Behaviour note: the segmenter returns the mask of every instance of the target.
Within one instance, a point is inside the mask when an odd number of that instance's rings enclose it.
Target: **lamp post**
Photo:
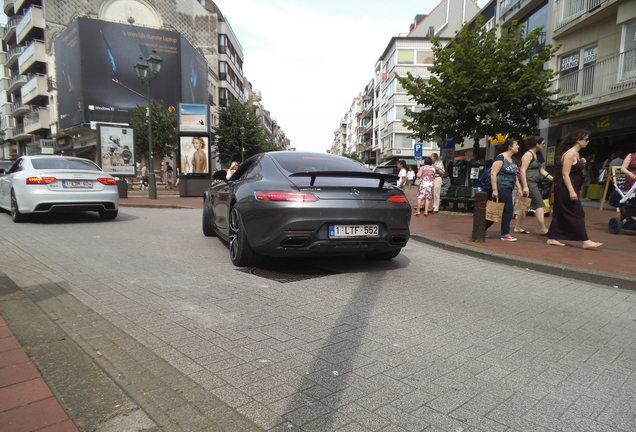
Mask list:
[[[138,61],[134,66],[137,76],[147,87],[147,108],[148,136],[149,158],[149,199],[157,199],[156,182],[154,170],[154,152],[152,140],[152,131],[150,105],[151,98],[150,89],[151,81],[157,77],[160,71],[161,64],[163,60],[156,52],[156,50],[152,50],[152,54],[146,59],[140,56]]]
[[[240,126],[241,142],[241,163],[245,162],[244,161],[244,133],[245,129],[243,125]]]

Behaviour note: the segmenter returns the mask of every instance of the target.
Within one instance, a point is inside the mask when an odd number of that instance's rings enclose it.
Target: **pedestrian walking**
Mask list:
[[[174,171],[172,167],[168,161],[166,161],[165,166],[165,173],[166,189],[172,190],[173,188],[173,175]]]
[[[407,173],[407,178],[409,186],[409,191],[414,185],[415,177],[415,173],[412,167],[409,167],[409,169]]]
[[[505,202],[501,223],[501,234],[500,239],[503,241],[514,242],[518,240],[510,234],[510,225],[514,209],[513,198],[513,190],[516,186],[521,190],[517,176],[519,172],[519,168],[512,158],[519,150],[519,143],[517,139],[509,138],[505,141],[505,146],[506,150],[498,155],[494,161],[491,170],[491,185],[492,189],[489,199]],[[495,222],[486,220],[486,230]]]
[[[439,157],[437,153],[432,153],[431,157],[435,171],[433,191],[433,207],[432,212],[436,214],[439,210],[441,199],[441,191],[443,182],[443,178],[446,177],[446,170],[443,161],[439,160]]]
[[[430,202],[433,198],[434,194],[434,187],[435,169],[433,165],[433,161],[431,157],[425,157],[424,164],[419,170],[417,176],[420,180],[419,191],[417,199],[417,209],[413,216],[419,216],[421,211],[422,204],[424,204],[424,216],[428,216]]]
[[[581,204],[579,194],[583,181],[583,168],[586,161],[580,157],[579,151],[588,147],[590,133],[585,130],[578,130],[566,136],[559,145],[557,155],[561,154],[560,162],[562,167],[562,174],[555,184],[555,198],[551,224],[547,234],[548,238],[547,244],[555,246],[566,246],[560,240],[582,241],[582,249],[592,249],[600,247],[602,243],[591,241],[587,234],[585,224],[585,214]]]
[[[147,167],[145,163],[144,162],[141,168],[141,181],[140,190],[148,189],[148,171]]]
[[[521,168],[520,170],[522,187],[522,195],[529,196],[532,200],[532,206],[535,210],[535,216],[539,225],[539,234],[544,235],[549,231],[545,224],[545,206],[540,186],[540,183],[545,180],[553,181],[553,177],[543,168],[544,160],[542,152],[546,144],[544,138],[537,136],[530,136],[525,139],[525,144],[528,149],[521,158]],[[517,218],[514,233],[529,233],[522,226],[525,215],[521,211]]]
[[[408,180],[407,178],[406,163],[404,160],[399,160],[397,163],[397,167],[399,171],[398,176],[399,178],[397,187],[403,191],[405,191],[407,182]]]

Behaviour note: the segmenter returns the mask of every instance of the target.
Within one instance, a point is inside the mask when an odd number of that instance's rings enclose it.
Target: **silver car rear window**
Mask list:
[[[53,169],[85,170],[90,171],[101,171],[99,167],[90,161],[84,160],[60,158],[42,158],[40,159],[32,159],[31,162],[34,168],[38,170]]]

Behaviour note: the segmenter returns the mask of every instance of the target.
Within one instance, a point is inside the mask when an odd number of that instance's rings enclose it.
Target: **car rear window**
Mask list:
[[[34,168],[39,170],[52,169],[86,170],[91,171],[100,171],[100,168],[92,162],[85,160],[58,158],[41,158],[39,159],[32,159],[31,162]]]
[[[369,169],[363,165],[351,159],[329,155],[324,155],[318,154],[314,155],[287,153],[281,153],[277,154],[271,154],[284,170],[290,173],[313,171],[356,171],[369,172]]]

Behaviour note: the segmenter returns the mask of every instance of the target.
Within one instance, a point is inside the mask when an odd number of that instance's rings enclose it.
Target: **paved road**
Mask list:
[[[199,210],[124,208],[115,222],[103,222],[93,215],[40,218],[31,223],[13,224],[6,214],[0,215],[0,266],[19,286],[39,299],[40,305],[100,359],[124,372],[138,358],[145,364],[167,363],[226,408],[248,420],[239,429],[330,431],[636,431],[636,294],[489,263],[411,242],[397,259],[383,264],[359,259],[318,260],[314,277],[294,282],[282,283],[233,268],[223,242],[201,236]],[[144,376],[131,376],[124,384],[164,430],[220,430],[202,421],[181,424],[175,417],[214,416],[185,402],[174,402],[193,387],[165,379],[175,392],[146,392]],[[281,267],[304,266],[303,261],[285,261]]]

